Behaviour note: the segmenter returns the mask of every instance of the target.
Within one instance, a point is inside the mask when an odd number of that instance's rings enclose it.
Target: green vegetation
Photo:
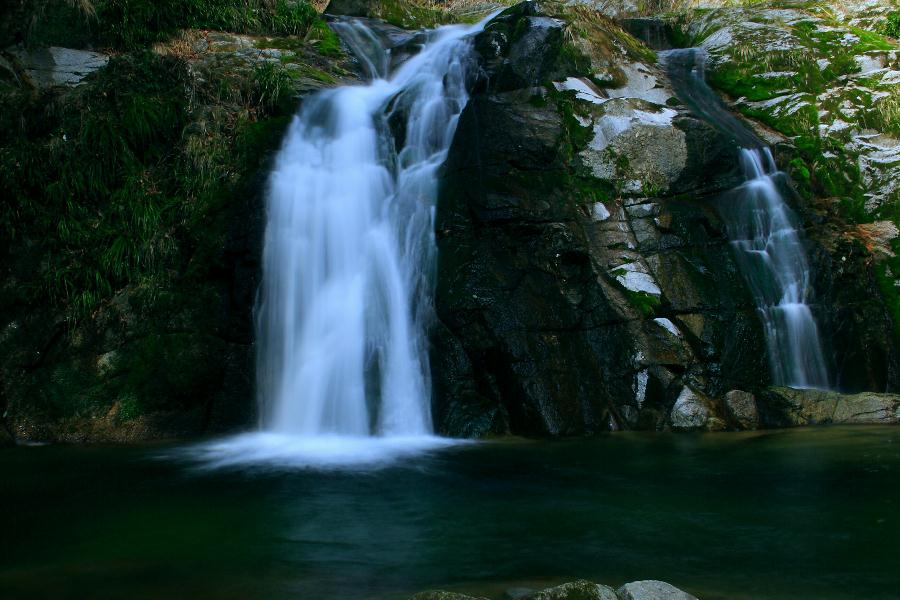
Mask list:
[[[333,34],[328,35],[315,9],[305,0],[193,0],[189,2],[178,0],[100,0],[72,2],[61,0],[26,0],[16,9],[8,9],[8,18],[0,28],[0,42],[10,43],[16,41],[35,46],[54,45],[81,47],[89,45],[127,50],[139,48],[169,39],[180,29],[190,28],[223,30],[231,32],[304,36],[314,29],[317,35],[329,37],[326,46],[334,43]],[[21,28],[21,23],[30,23],[26,29]]]
[[[884,35],[895,38],[900,38],[900,11],[893,11],[886,16],[879,31]]]
[[[169,412],[202,428],[210,398],[220,394],[227,360],[245,361],[240,344],[233,341],[228,312],[248,302],[229,298],[235,277],[228,253],[231,243],[251,244],[234,236],[234,225],[245,214],[259,214],[265,167],[296,110],[298,89],[346,75],[339,40],[307,2],[286,0],[202,0],[188,3],[171,0],[25,0],[0,9],[0,42],[104,49],[110,62],[74,88],[37,89],[28,82],[5,82],[0,91],[0,236],[0,264],[6,274],[0,288],[0,356],[0,408],[30,422],[63,424],[78,431]],[[249,39],[260,51],[246,48]]]

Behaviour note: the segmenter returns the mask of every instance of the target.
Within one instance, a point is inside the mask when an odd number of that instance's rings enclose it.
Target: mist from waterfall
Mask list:
[[[692,48],[668,51],[660,54],[679,97],[692,111],[735,141],[745,182],[726,196],[720,210],[739,265],[753,295],[762,321],[773,384],[801,388],[825,388],[829,386],[828,372],[818,328],[810,307],[812,284],[812,273],[798,226],[798,219],[784,199],[781,190],[790,188],[787,175],[778,170],[770,149],[723,105],[717,94],[706,83],[703,75],[704,53],[700,50]]]

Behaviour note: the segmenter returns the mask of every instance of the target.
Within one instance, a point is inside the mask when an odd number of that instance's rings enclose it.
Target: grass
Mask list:
[[[245,82],[218,77],[217,85],[226,90],[197,88],[183,59],[149,53],[116,56],[86,84],[70,92],[19,93],[0,95],[0,188],[5,190],[5,201],[0,208],[0,230],[8,252],[25,247],[42,257],[38,271],[30,280],[27,292],[36,301],[46,298],[63,309],[71,323],[88,315],[125,285],[165,285],[180,274],[207,236],[215,236],[204,224],[258,167],[265,150],[258,146],[276,146],[294,104],[291,79],[282,66],[263,63],[254,69]],[[253,123],[275,120],[281,130],[268,132],[269,140],[254,140],[254,149],[247,153],[245,132]],[[217,237],[210,243],[215,247],[222,242]]]
[[[6,45],[17,42],[35,46],[57,45],[71,47],[96,46],[121,50],[134,50],[169,39],[181,28],[211,29],[241,33],[305,36],[313,30],[324,37],[323,22],[317,11],[307,1],[270,0],[139,0],[24,0],[2,13],[4,23],[0,27],[0,43]]]
[[[900,11],[893,11],[886,16],[880,28],[880,34],[894,38],[900,38]]]

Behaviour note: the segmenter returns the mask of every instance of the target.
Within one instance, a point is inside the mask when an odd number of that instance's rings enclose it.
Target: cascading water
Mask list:
[[[446,156],[459,116],[467,100],[465,69],[471,53],[466,37],[476,28],[455,25],[432,31],[422,49],[388,76],[386,54],[378,55],[375,35],[359,20],[338,26],[375,78],[368,85],[340,87],[308,99],[289,132],[271,178],[263,261],[263,283],[258,313],[258,381],[264,429],[308,436],[330,434],[354,436],[425,435],[431,433],[430,394],[426,338],[431,308],[431,281],[434,263],[433,221],[437,170]],[[398,146],[392,131],[400,121],[405,140]]]
[[[291,126],[271,174],[263,255],[263,279],[257,311],[257,378],[262,431],[202,446],[196,454],[211,466],[267,462],[328,466],[367,464],[451,442],[432,436],[427,332],[432,314],[432,284],[435,262],[434,217],[438,168],[445,160],[461,112],[467,101],[466,72],[473,55],[468,37],[479,30],[488,19],[475,26],[446,26],[417,36],[423,43],[412,56],[390,73],[391,53],[383,47],[382,36],[361,20],[342,21],[335,26],[372,78],[367,84],[329,89],[307,99]]]
[[[680,98],[697,114],[734,139],[739,147],[739,157],[746,181],[729,195],[721,210],[740,267],[755,298],[763,324],[773,383],[802,388],[827,388],[829,384],[826,364],[817,326],[808,303],[811,287],[811,271],[796,223],[797,219],[786,203],[780,190],[787,187],[787,176],[776,168],[770,149],[729,112],[703,78],[703,53],[696,49],[683,49],[661,53],[671,80]]]

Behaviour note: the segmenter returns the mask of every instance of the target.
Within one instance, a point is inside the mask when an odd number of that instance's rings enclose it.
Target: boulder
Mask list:
[[[673,586],[663,581],[651,580],[644,580],[628,583],[620,587],[617,591],[620,600],[698,600],[696,597]]]
[[[526,597],[529,600],[618,600],[616,593],[612,588],[584,580],[579,580],[567,583],[551,588],[545,589]]]
[[[467,595],[465,594],[440,590],[432,590],[428,591],[420,592],[412,596],[409,600],[487,600],[486,598]]]
[[[725,413],[729,423],[733,427],[743,430],[753,430],[757,428],[759,424],[759,417],[755,397],[753,394],[739,390],[730,390],[724,397]]]
[[[706,427],[711,415],[708,405],[698,394],[685,385],[672,408],[670,415],[670,423],[673,429],[680,430],[695,430],[707,428]]]

